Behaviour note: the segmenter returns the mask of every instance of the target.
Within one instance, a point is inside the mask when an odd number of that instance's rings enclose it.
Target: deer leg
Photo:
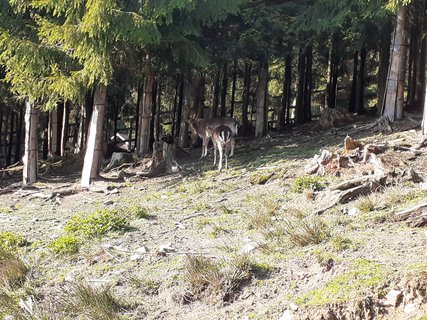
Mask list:
[[[223,151],[223,146],[222,144],[218,142],[219,158],[218,172],[219,171],[223,170],[222,169],[222,165]]]
[[[234,154],[235,142],[234,138],[232,138],[231,143],[231,149],[229,157],[232,157]]]
[[[214,160],[213,164],[215,167],[216,161],[217,147],[216,143],[214,141]]]

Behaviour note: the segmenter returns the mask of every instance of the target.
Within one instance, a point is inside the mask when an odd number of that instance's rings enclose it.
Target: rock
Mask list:
[[[383,302],[383,305],[388,306],[397,307],[401,302],[403,296],[402,291],[398,290],[390,290],[386,296]]]
[[[73,282],[76,278],[80,270],[78,269],[73,269],[75,270],[71,270],[65,277],[64,280],[67,282]]]
[[[141,260],[143,257],[139,254],[134,254],[130,256],[130,261],[134,261]]]
[[[294,315],[291,310],[285,310],[283,314],[282,315],[279,320],[293,320],[295,319]]]
[[[249,242],[242,247],[239,252],[241,254],[247,254],[249,253],[258,247],[258,246],[259,245],[254,242]]]
[[[290,305],[290,307],[293,311],[297,311],[299,307],[294,303],[290,303],[289,307]]]
[[[352,209],[351,207],[348,211],[348,215],[351,216],[355,216],[359,215],[360,211],[358,208],[354,207]]]
[[[143,246],[139,248],[134,251],[139,254],[144,254],[149,252],[148,248],[145,246]]]
[[[116,188],[115,188],[111,190],[107,193],[107,195],[118,194],[119,192],[120,191]]]
[[[103,203],[104,206],[108,206],[114,204],[114,201],[112,200],[108,200]]]
[[[114,152],[112,155],[110,162],[108,164],[104,170],[104,171],[108,171],[112,169],[120,166],[126,163],[133,163],[134,161],[132,154],[124,152]]]
[[[403,310],[406,313],[412,313],[417,310],[417,309],[415,304],[409,304],[405,305],[405,306]]]
[[[176,250],[172,245],[171,243],[168,243],[160,245],[159,250],[160,253],[166,253],[175,252]]]

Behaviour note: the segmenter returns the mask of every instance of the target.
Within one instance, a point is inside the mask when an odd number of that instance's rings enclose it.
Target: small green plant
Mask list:
[[[309,176],[306,175],[296,178],[291,189],[291,191],[297,193],[301,193],[305,190],[309,190],[318,191],[325,189],[327,185],[328,184],[326,179],[322,177],[318,176]]]
[[[79,315],[83,315],[89,319],[93,319],[112,320],[119,319],[117,312],[121,310],[121,305],[112,294],[109,288],[94,289],[85,283],[77,283],[68,296],[67,304],[73,312]]]
[[[291,245],[296,246],[306,246],[312,244],[317,244],[322,242],[326,240],[331,237],[329,225],[321,218],[316,215],[300,216],[296,216],[292,214],[292,215],[285,217],[285,220],[281,224],[276,232],[282,232],[288,239]]]
[[[4,251],[13,250],[17,248],[17,247],[21,247],[27,245],[28,243],[24,237],[20,235],[17,235],[11,232],[7,231],[3,232],[0,232],[0,250],[6,250]]]
[[[361,213],[366,213],[374,211],[377,208],[381,206],[381,203],[380,198],[378,194],[370,194],[370,195],[363,197],[358,198],[356,204],[355,203],[356,208],[360,210]]]
[[[220,296],[223,300],[230,299],[231,295],[237,291],[243,281],[250,278],[253,264],[250,261],[248,256],[242,255],[237,255],[228,261],[217,261],[203,257],[193,256],[187,258],[187,262],[185,268],[184,281],[191,287],[191,295],[195,298],[200,298],[205,295],[207,296],[216,295]]]
[[[79,215],[74,216],[70,219],[65,227],[65,231],[70,234],[74,234],[81,237],[86,238],[90,238],[102,236],[111,231],[121,231],[127,229],[129,225],[126,219],[120,215],[118,211],[105,209],[103,210],[97,210],[92,214],[86,217]]]
[[[6,251],[0,250],[0,287],[4,286],[8,286],[14,288],[21,286],[25,281],[27,272],[29,271],[28,267],[25,264],[20,258],[10,252]]]
[[[336,236],[331,238],[331,243],[334,249],[339,252],[340,251],[348,250],[351,246],[352,245],[352,241],[348,238],[340,236]]]
[[[387,281],[387,272],[381,264],[363,259],[357,259],[352,265],[350,269],[332,279],[321,289],[310,291],[303,295],[297,298],[295,302],[302,307],[314,306],[353,300],[355,299],[367,289],[377,287]]]
[[[160,283],[152,279],[143,278],[135,277],[131,277],[130,280],[131,284],[141,289],[144,294],[149,295],[154,295],[158,293],[158,290],[160,286]]]
[[[260,171],[262,172],[254,171],[256,172],[251,173],[249,177],[249,179],[250,183],[254,185],[258,184],[259,185],[263,185],[267,183],[274,175],[274,172],[268,172],[270,171],[264,172]]]
[[[148,208],[140,205],[135,205],[128,207],[124,210],[125,214],[131,218],[132,219],[150,219],[154,217],[150,214],[150,213]]]
[[[82,239],[72,234],[65,234],[55,240],[51,241],[48,245],[48,247],[53,253],[60,254],[70,254],[78,252],[79,249],[82,243]]]

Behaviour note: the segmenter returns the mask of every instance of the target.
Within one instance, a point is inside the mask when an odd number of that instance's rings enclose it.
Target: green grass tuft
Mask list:
[[[10,250],[14,250],[18,247],[21,247],[27,245],[28,243],[24,237],[20,235],[17,235],[11,232],[7,231],[3,232],[0,232],[0,250],[8,251]]]
[[[318,176],[308,176],[304,175],[306,176],[301,176],[295,179],[295,180],[291,189],[291,191],[297,193],[301,193],[305,190],[319,191],[325,189],[328,183],[326,179],[322,177]]]

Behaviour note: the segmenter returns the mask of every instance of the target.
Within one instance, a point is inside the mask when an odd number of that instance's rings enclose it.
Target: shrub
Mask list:
[[[124,230],[128,228],[128,223],[125,218],[121,217],[117,211],[113,210],[103,209],[105,210],[97,210],[92,214],[86,217],[79,215],[74,216],[70,219],[65,227],[65,231],[70,234],[78,235],[84,238],[89,238],[98,237],[103,235],[111,231],[117,231]]]
[[[325,189],[327,185],[327,181],[325,178],[318,176],[301,176],[297,178],[296,178],[291,189],[291,191],[297,193],[301,193],[305,190],[307,189],[315,191],[319,191]]]
[[[78,252],[82,242],[81,238],[74,236],[76,235],[70,234],[66,234],[52,241],[48,244],[48,248],[53,252],[59,254],[70,254]]]
[[[14,233],[7,231],[3,232],[0,232],[0,250],[1,250],[5,251],[12,250],[18,247],[27,245],[27,241],[26,240],[23,236],[19,235],[15,235]]]

